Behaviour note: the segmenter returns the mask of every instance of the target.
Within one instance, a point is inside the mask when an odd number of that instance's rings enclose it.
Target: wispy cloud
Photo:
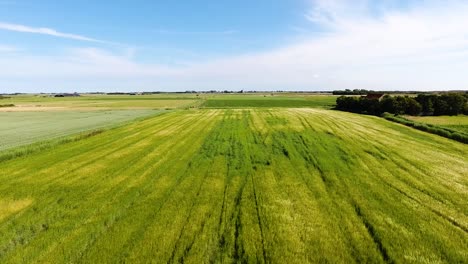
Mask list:
[[[85,81],[89,78],[102,78],[110,82],[124,78],[139,78],[154,77],[172,73],[174,70],[164,66],[140,64],[128,57],[128,51],[125,50],[120,53],[113,53],[106,50],[92,47],[85,48],[76,48],[66,49],[63,54],[59,55],[37,56],[32,56],[23,53],[16,56],[0,57],[0,79],[6,79],[14,77],[22,78],[25,80],[29,79],[44,78],[52,82],[55,79],[76,79],[81,81]]]
[[[311,22],[319,24],[323,26],[336,26],[346,22],[351,19],[355,20],[358,19],[369,18],[370,4],[371,1],[367,0],[355,0],[351,1],[337,0],[312,0],[313,6],[310,11],[305,14],[305,18]]]
[[[83,41],[99,43],[108,43],[108,42],[101,40],[80,35],[60,32],[54,29],[41,27],[32,27],[18,24],[14,24],[2,22],[0,22],[0,29],[5,30],[19,32],[27,33],[40,34],[63,38],[76,40]]]

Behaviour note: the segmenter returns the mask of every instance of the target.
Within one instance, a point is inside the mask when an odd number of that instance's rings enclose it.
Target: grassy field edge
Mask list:
[[[405,118],[401,116],[396,116],[386,113],[382,117],[387,120],[401,124],[422,131],[441,136],[450,139],[466,144],[468,144],[468,135],[462,133],[451,129],[435,125],[416,122]]]

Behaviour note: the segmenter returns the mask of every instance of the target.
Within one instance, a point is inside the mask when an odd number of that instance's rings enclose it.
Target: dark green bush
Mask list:
[[[465,135],[458,132],[454,132],[456,133],[452,133],[452,139],[457,140],[457,141],[462,142],[466,144],[468,144],[468,136]]]

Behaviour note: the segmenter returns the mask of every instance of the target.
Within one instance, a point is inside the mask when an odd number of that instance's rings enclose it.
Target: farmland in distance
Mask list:
[[[161,112],[156,110],[123,110],[91,111],[29,111],[7,112],[0,112],[0,151],[15,147],[22,146],[42,141],[66,136],[87,131],[107,128],[139,118],[157,114]]]
[[[54,263],[165,262],[204,263],[209,262],[292,263],[393,263],[465,263],[468,255],[468,190],[467,145],[373,117],[320,109],[257,108],[253,109],[221,109],[181,110],[138,121],[85,139],[60,145],[52,149],[0,163],[0,263]]]
[[[468,116],[464,115],[460,115],[456,116],[406,116],[408,119],[419,122],[438,126],[451,129],[452,130],[457,131],[461,133],[468,134]]]
[[[59,111],[70,110],[68,111],[83,110],[112,110],[123,109],[127,110],[160,109],[170,109],[181,108],[199,105],[202,101],[194,95],[190,95],[180,94],[176,96],[169,94],[143,95],[93,95],[87,94],[76,97],[57,97],[46,95],[16,95],[0,100],[0,104],[12,104],[17,107],[0,110],[1,111],[49,111],[54,110]]]
[[[278,107],[301,108],[307,107],[322,108],[330,108],[335,105],[336,96],[328,95],[312,95],[308,94],[304,95],[293,94],[275,95],[265,93],[263,94],[231,95],[217,96],[208,96],[205,103],[202,106],[206,108],[255,108],[262,107],[260,108]]]

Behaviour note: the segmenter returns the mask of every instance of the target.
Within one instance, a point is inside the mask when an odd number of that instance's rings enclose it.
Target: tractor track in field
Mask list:
[[[384,261],[387,263],[392,264],[396,262],[389,256],[388,250],[385,247],[382,242],[382,240],[375,229],[375,228],[367,219],[362,213],[362,211],[360,207],[356,202],[352,202],[355,209],[356,214],[362,222],[368,232],[369,236],[371,237],[378,249],[382,256]]]
[[[468,228],[459,223],[455,220],[444,214],[435,209],[430,207],[424,203],[415,198],[404,191],[400,189],[397,188],[391,184],[387,182],[384,182],[386,185],[399,193],[411,200],[415,202],[419,205],[427,209],[438,216],[445,220],[449,222],[453,225],[466,233],[468,233]]]
[[[468,228],[459,223],[455,220],[424,203],[420,201],[420,200],[409,194],[400,188],[398,188],[383,178],[378,179],[384,184],[389,187],[393,190],[401,194],[411,200],[415,202],[419,205],[435,214],[449,222],[466,233],[468,233]],[[410,182],[409,182],[397,174],[388,170],[386,171],[396,179],[400,180],[404,184],[422,194],[427,196],[445,206],[447,206],[445,202],[439,198],[432,195],[420,187],[416,186]],[[398,163],[394,163],[401,168],[405,168]]]
[[[193,211],[201,192],[201,190],[205,181],[207,177],[205,172],[205,175],[202,180],[194,197],[192,197],[192,202],[189,210],[181,229],[177,238],[170,257],[168,261],[168,263],[174,263],[175,255],[178,250],[181,247],[180,242],[181,244],[181,239],[189,223],[189,221],[192,216]],[[177,261],[177,263],[183,262],[183,260],[186,254],[183,254]],[[186,252],[191,249],[190,248],[191,246],[184,248],[184,252]],[[194,235],[194,238],[191,243],[193,245],[196,235]],[[201,225],[204,226],[204,224]],[[200,229],[203,230],[203,228]]]
[[[255,180],[254,182],[253,174],[251,174],[251,178],[255,203],[256,214],[259,227],[260,231],[261,239],[262,251],[263,259],[263,263],[267,263],[267,258],[265,246],[265,240],[263,224],[261,220],[260,212],[256,188],[255,185]]]

